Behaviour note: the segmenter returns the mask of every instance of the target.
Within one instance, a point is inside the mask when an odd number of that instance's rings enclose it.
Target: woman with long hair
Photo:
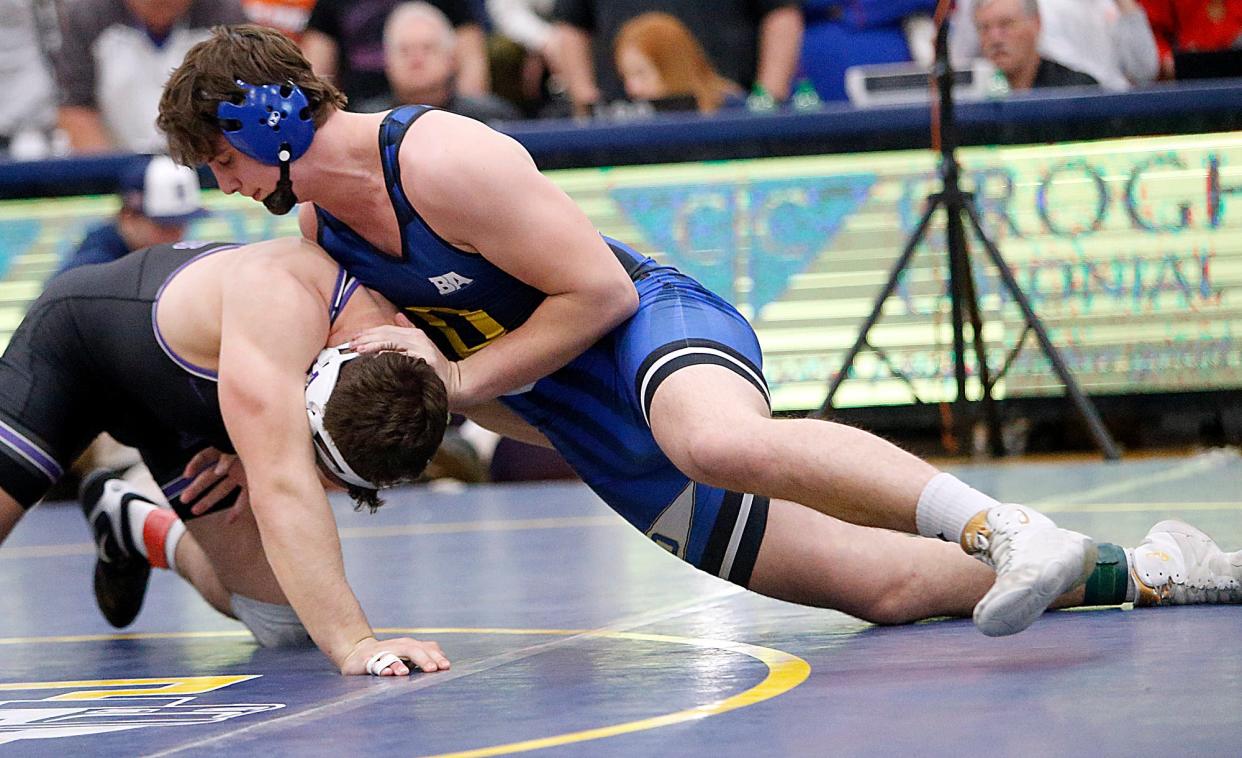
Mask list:
[[[651,102],[685,100],[702,113],[713,113],[726,104],[742,104],[744,92],[738,85],[718,73],[707,56],[702,46],[687,27],[673,15],[660,12],[648,12],[635,17],[622,26],[614,41],[614,61],[628,96],[633,100],[643,100]]]

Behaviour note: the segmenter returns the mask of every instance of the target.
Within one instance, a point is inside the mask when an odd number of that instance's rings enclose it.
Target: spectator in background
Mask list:
[[[295,42],[300,42],[307,25],[312,10],[315,5],[315,0],[241,0],[244,13],[250,22],[279,30]]]
[[[490,42],[490,54],[493,91],[518,105],[529,115],[538,115],[553,98],[563,94],[563,84],[555,75],[559,68],[554,30],[550,18],[556,0],[486,0],[486,11],[493,25],[494,33]]]
[[[426,2],[402,2],[392,10],[384,26],[383,39],[385,70],[391,90],[387,95],[361,102],[356,109],[361,112],[376,112],[407,104],[430,105],[484,122],[520,118],[521,114],[513,105],[491,94],[463,95],[457,91],[455,83],[458,62],[455,56],[457,40],[452,26],[443,12]]]
[[[666,13],[648,12],[629,20],[620,29],[614,42],[614,60],[626,93],[631,100],[651,102],[658,110],[697,110],[701,113],[712,114],[725,105],[744,106],[744,93],[739,85],[723,77],[715,70],[702,47],[689,30],[675,17]]]
[[[55,10],[51,0],[0,0],[0,93],[0,156],[15,159],[45,158],[51,150],[51,139],[56,120],[56,97],[47,52],[55,47],[57,36]]]
[[[387,17],[400,0],[317,0],[301,42],[303,52],[316,73],[333,81],[352,102],[359,103],[383,96],[390,89],[385,77],[385,57],[383,47],[383,32]],[[447,16],[456,31],[457,91],[463,95],[481,95],[490,91],[485,35],[481,23],[474,15],[467,0],[434,0],[433,4]]]
[[[191,46],[207,37],[211,26],[245,22],[239,0],[78,0],[61,4],[62,44],[53,60],[61,97],[58,119],[69,138],[71,149],[77,152],[163,152],[167,145],[154,124],[163,84]]]
[[[1098,82],[1091,76],[1040,56],[1038,49],[1041,23],[1037,0],[976,0],[974,10],[974,22],[984,56],[1004,74],[1011,90],[1020,91],[1036,88],[1071,86],[1097,86]]]
[[[937,0],[805,0],[804,7],[807,25],[801,52],[801,69],[812,82],[820,98],[824,100],[846,100],[845,71],[851,66],[912,61],[913,56],[907,26],[909,19],[934,11]]]
[[[113,219],[92,229],[74,252],[63,263],[57,274],[82,265],[105,263],[118,259],[129,253],[152,245],[176,242],[182,240],[189,222],[208,214],[202,207],[198,177],[194,170],[177,164],[166,155],[137,157],[122,171],[118,181],[121,208]]]
[[[1173,53],[1183,51],[1209,51],[1238,47],[1242,42],[1242,0],[1141,0],[1150,22],[1159,49],[1161,73],[1167,78],[1175,78]]]
[[[1038,47],[1043,56],[1094,77],[1102,87],[1112,90],[1122,90],[1154,81],[1158,72],[1157,42],[1146,15],[1136,0],[1038,0],[1041,29]],[[979,38],[973,20],[976,0],[958,0],[950,31],[950,53],[955,65],[963,67],[976,58],[982,57]]]
[[[703,45],[716,68],[729,79],[749,88],[759,84],[779,102],[787,98],[798,61],[803,31],[802,12],[794,0],[616,0],[557,0],[553,15],[556,22],[558,61],[576,114],[586,115],[594,105],[620,99],[624,93],[611,59],[614,40],[623,23],[647,11],[662,11],[677,17]]]

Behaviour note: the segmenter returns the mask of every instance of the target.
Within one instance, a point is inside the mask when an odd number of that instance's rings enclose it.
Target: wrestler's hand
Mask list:
[[[379,640],[369,637],[356,644],[341,665],[341,674],[346,675],[405,676],[411,672],[406,662],[412,662],[425,673],[450,669],[450,663],[436,642],[415,640],[407,637]]]
[[[361,354],[392,351],[423,359],[430,365],[445,384],[450,408],[460,386],[459,364],[447,359],[421,329],[417,327],[400,312],[394,318],[394,324],[370,328],[350,339],[350,347]]]
[[[234,523],[249,507],[244,466],[236,455],[224,453],[214,448],[206,448],[195,455],[187,465],[183,473],[184,477],[194,479],[180,495],[183,502],[193,501],[200,493],[207,493],[190,508],[193,515],[202,515],[236,488],[241,486],[241,492],[226,518],[226,523]]]

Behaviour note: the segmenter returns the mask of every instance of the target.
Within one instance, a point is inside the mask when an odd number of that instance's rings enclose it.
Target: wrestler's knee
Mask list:
[[[918,581],[912,570],[898,571],[886,585],[883,591],[868,595],[855,610],[855,615],[866,621],[881,625],[900,625],[910,623],[923,618],[918,597]]]
[[[264,647],[300,647],[312,645],[313,641],[290,605],[267,603],[237,594],[232,594],[230,604],[233,615],[249,629],[259,644]]]
[[[683,446],[675,453],[666,453],[678,468],[694,481],[734,491],[747,491],[753,489],[758,467],[758,462],[754,451],[734,437],[717,431],[712,431]]]

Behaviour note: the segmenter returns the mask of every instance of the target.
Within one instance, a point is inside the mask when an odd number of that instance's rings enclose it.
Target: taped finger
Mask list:
[[[374,676],[381,676],[384,670],[393,664],[400,663],[401,659],[396,655],[388,651],[381,651],[372,656],[369,660],[366,667],[367,672]]]

